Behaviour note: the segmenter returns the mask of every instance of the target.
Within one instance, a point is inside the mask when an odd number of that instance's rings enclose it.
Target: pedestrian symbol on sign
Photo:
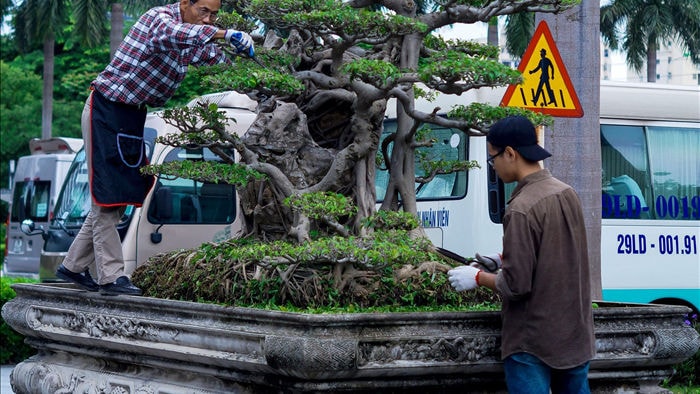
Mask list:
[[[536,69],[529,71],[530,75],[540,70],[540,78],[537,90],[532,100],[532,105],[537,105],[540,95],[544,98],[543,87],[546,87],[549,98],[549,102],[547,103],[543,100],[541,106],[544,106],[554,104],[556,107],[556,98],[554,92],[550,86],[549,80],[551,71],[551,79],[554,79],[554,67],[551,61],[547,56],[547,52],[544,48],[540,50],[541,59]]]

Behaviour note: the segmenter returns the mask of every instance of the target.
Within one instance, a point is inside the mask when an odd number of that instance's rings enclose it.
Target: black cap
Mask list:
[[[549,152],[537,144],[537,137],[534,126],[530,120],[523,116],[510,116],[500,120],[490,127],[486,140],[494,146],[502,148],[509,146],[519,152],[521,156],[530,161],[539,161],[552,156]]]

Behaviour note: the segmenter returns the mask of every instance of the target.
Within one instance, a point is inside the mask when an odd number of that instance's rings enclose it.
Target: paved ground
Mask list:
[[[14,365],[4,365],[1,367],[0,384],[0,394],[12,394],[13,392],[10,385],[10,373]]]

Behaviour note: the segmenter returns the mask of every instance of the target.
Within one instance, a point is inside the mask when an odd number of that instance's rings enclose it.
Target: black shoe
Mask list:
[[[94,292],[99,290],[99,286],[92,278],[87,268],[83,273],[75,273],[69,270],[62,264],[58,268],[56,272],[56,276],[61,279],[71,282],[88,291]]]
[[[99,290],[101,294],[106,295],[118,295],[122,294],[129,295],[142,295],[141,289],[133,285],[127,276],[120,276],[115,282],[99,286]]]

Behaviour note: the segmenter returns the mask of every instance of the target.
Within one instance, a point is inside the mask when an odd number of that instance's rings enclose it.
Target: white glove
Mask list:
[[[476,252],[475,257],[477,261],[470,264],[474,267],[481,269],[490,273],[494,273],[499,270],[502,266],[502,257],[500,253],[498,253],[487,255],[482,255]]]
[[[453,288],[458,291],[472,290],[478,287],[477,278],[478,273],[482,271],[472,266],[465,265],[449,270],[448,273],[449,280]]]
[[[253,40],[249,34],[238,30],[228,29],[225,34],[225,40],[239,53],[244,53],[251,57],[255,56],[254,55],[254,51]]]

